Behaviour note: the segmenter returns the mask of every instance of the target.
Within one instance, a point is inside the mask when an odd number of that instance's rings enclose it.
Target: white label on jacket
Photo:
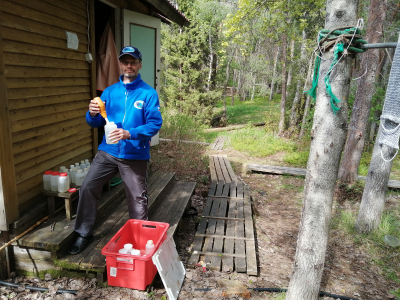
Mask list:
[[[134,107],[138,109],[143,109],[144,102],[143,100],[139,100],[134,103]]]

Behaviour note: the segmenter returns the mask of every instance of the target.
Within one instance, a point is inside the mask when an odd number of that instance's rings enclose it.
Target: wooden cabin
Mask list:
[[[133,44],[145,53],[149,62],[143,61],[143,70],[150,79],[144,80],[158,89],[157,81],[160,56],[160,34],[161,22],[173,22],[186,27],[190,22],[167,0],[32,0],[28,1],[16,0],[0,0],[0,167],[0,229],[4,240],[10,229],[18,233],[15,222],[24,216],[26,225],[33,224],[42,216],[36,212],[32,215],[33,208],[44,202],[42,177],[45,170],[58,170],[61,165],[67,166],[86,158],[92,159],[98,148],[98,132],[87,125],[84,116],[88,109],[89,101],[97,95],[96,86],[96,48],[107,22],[111,23],[117,52],[125,45]],[[43,205],[43,213],[47,213],[47,206]]]

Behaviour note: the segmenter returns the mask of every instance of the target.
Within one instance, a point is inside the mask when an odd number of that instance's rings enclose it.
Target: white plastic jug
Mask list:
[[[104,127],[106,139],[106,143],[109,144],[116,144],[119,142],[112,142],[109,138],[109,133],[113,130],[117,129],[117,125],[113,122],[108,122]]]
[[[43,177],[44,190],[48,191],[52,190],[51,189],[50,179],[52,175],[52,171],[50,170],[46,171],[45,170]]]
[[[60,173],[60,175],[58,179],[58,192],[63,193],[67,192],[69,188],[69,183],[68,174],[64,172],[62,173]]]
[[[154,245],[153,240],[148,240],[146,246],[146,255],[150,254],[153,250],[154,249]]]
[[[53,172],[51,177],[50,179],[51,191],[57,192],[58,190],[58,184],[59,172]]]
[[[83,182],[84,178],[83,170],[79,168],[76,172],[75,177],[75,181],[77,182],[75,182],[77,186],[81,186]]]

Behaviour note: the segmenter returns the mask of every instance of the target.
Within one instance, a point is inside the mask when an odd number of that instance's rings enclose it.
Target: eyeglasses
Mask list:
[[[138,65],[140,62],[141,61],[126,61],[122,60],[121,63],[125,66],[131,65],[134,66]]]

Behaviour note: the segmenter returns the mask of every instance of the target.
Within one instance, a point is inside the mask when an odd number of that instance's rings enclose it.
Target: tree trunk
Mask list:
[[[229,59],[226,68],[226,76],[224,85],[223,89],[224,93],[223,102],[223,115],[221,119],[222,123],[226,125],[227,123],[226,103],[226,91],[229,80],[229,74],[231,62],[233,58],[233,51],[232,54]]]
[[[289,95],[289,88],[291,84],[292,78],[293,61],[294,55],[295,45],[295,41],[293,38],[291,41],[291,46],[290,61],[288,73],[287,79],[286,98],[287,99]]]
[[[231,99],[231,106],[235,105],[234,104],[235,90],[235,83],[237,75],[237,72],[235,68],[234,71],[232,84],[232,87],[231,92],[232,90]]]
[[[298,238],[293,272],[286,296],[286,300],[318,300],[321,280],[324,267],[328,237],[332,211],[332,205],[340,158],[346,136],[347,118],[347,102],[350,87],[351,65],[352,57],[348,56],[342,58],[336,66],[334,73],[329,77],[332,90],[338,98],[342,100],[338,105],[341,109],[335,114],[332,110],[329,98],[325,88],[324,79],[333,61],[333,47],[325,54],[320,66],[316,105],[312,131],[313,137],[308,162],[303,201],[302,216]],[[326,17],[325,28],[330,30],[341,27],[352,26],[356,23],[358,0],[328,0],[326,7]]]
[[[358,169],[365,142],[365,137],[370,111],[372,97],[376,90],[375,85],[377,72],[379,64],[379,49],[371,49],[364,54],[362,63],[363,67],[361,73],[362,75],[367,69],[367,73],[359,79],[347,137],[344,151],[339,171],[338,180],[344,182],[353,183],[357,181],[358,177]],[[385,0],[372,0],[369,9],[369,15],[366,39],[370,43],[380,43],[383,36],[383,23],[386,17],[386,9]]]
[[[208,85],[207,90],[210,91],[211,89],[211,81],[213,70],[213,63],[214,57],[213,53],[212,40],[212,30],[210,26],[209,33],[209,50],[210,52],[209,57],[210,61],[209,66]]]
[[[356,230],[360,233],[367,233],[379,227],[381,218],[383,212],[385,200],[385,195],[392,165],[392,160],[388,161],[388,159],[394,157],[396,150],[385,145],[381,147],[379,144],[379,138],[382,128],[380,125],[378,134],[375,143],[363,194],[358,216],[356,223]],[[381,156],[387,158],[386,162]]]
[[[296,92],[292,105],[291,111],[290,122],[289,124],[290,132],[294,132],[296,130],[298,122],[298,107],[300,103],[301,97],[300,90],[300,86],[302,82],[303,78],[300,78],[297,82],[296,88]],[[305,70],[305,64],[306,54],[305,50],[306,36],[305,32],[303,29],[302,35],[303,43],[302,41],[301,50],[301,61],[300,74],[304,74]]]
[[[287,36],[285,32],[282,39],[282,62],[283,64],[282,69],[282,73],[281,94],[281,99],[280,114],[280,118],[278,130],[278,134],[279,136],[283,135],[285,128],[285,117],[286,97],[286,60],[287,62],[286,55],[287,55],[286,50],[286,48]]]
[[[304,136],[305,126],[307,118],[309,112],[310,104],[310,98],[312,98],[308,95],[307,94],[306,101],[303,116],[301,128],[300,132],[299,137],[303,137]],[[313,54],[310,58],[309,63],[306,80],[303,89],[303,91],[306,91],[308,88],[309,83],[311,78],[311,74],[313,63],[313,58],[314,58]]]
[[[270,90],[270,94],[269,101],[271,101],[273,97],[274,92],[275,78],[276,70],[277,66],[277,62],[279,55],[279,46],[277,46],[276,49],[276,55],[275,55],[273,71],[272,77]]]

